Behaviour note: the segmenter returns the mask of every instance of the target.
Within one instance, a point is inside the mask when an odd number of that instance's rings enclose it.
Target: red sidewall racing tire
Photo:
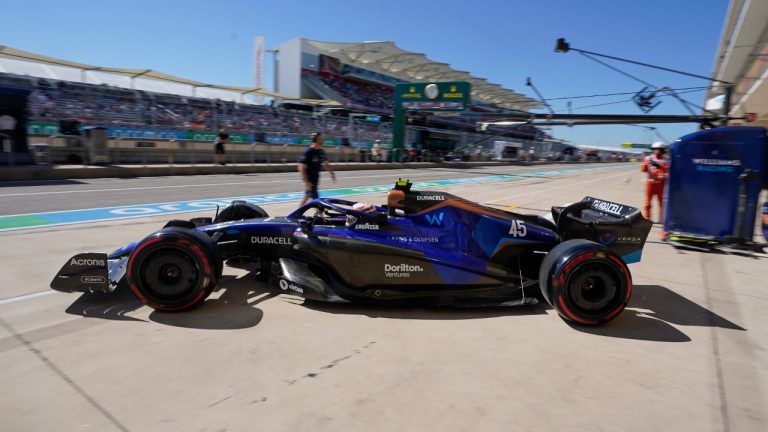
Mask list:
[[[128,285],[135,295],[146,305],[161,311],[184,311],[195,307],[202,303],[213,290],[221,276],[222,264],[215,242],[210,237],[195,230],[175,227],[171,227],[157,231],[144,239],[135,247],[128,260],[126,273]]]
[[[598,325],[612,320],[624,310],[630,299],[632,291],[631,275],[625,263],[614,253],[605,247],[594,242],[580,239],[563,242],[551,250],[544,260],[540,269],[539,282],[542,295],[563,319],[584,325]]]

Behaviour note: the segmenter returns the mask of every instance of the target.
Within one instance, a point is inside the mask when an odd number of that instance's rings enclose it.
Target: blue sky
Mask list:
[[[638,1],[556,0],[546,1],[456,0],[322,1],[282,0],[156,1],[105,2],[68,0],[64,1],[8,2],[1,7],[6,18],[0,28],[0,44],[49,56],[103,66],[149,68],[200,81],[229,85],[253,86],[252,37],[265,35],[267,48],[296,37],[341,42],[392,40],[403,49],[424,53],[429,57],[535,98],[524,82],[529,75],[546,98],[639,91],[643,85],[575,53],[561,54],[553,52],[557,37],[566,37],[573,47],[673,68],[709,77],[729,2],[722,0],[650,0]],[[648,142],[656,138],[643,128],[627,126],[591,126],[553,129],[553,134],[577,144],[615,146],[625,141]],[[705,81],[619,63],[612,64],[656,86],[683,88],[703,86]],[[582,108],[586,106],[628,100],[630,95],[571,100],[574,113],[642,113],[632,102]],[[660,132],[670,140],[695,130],[697,125],[658,125]],[[652,114],[688,114],[684,107],[667,96]],[[683,95],[691,101],[703,106],[705,93],[701,91]],[[266,61],[266,87],[271,88],[271,61]],[[552,101],[556,111],[566,112],[566,100]]]

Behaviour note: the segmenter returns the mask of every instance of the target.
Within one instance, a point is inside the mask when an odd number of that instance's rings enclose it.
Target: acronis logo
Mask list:
[[[444,214],[445,213],[441,212],[440,213],[432,214],[426,214],[425,216],[429,225],[436,226],[442,226],[443,224],[444,218]]]
[[[105,266],[106,264],[105,260],[101,259],[92,259],[82,258],[78,259],[73,257],[70,262],[70,266]]]

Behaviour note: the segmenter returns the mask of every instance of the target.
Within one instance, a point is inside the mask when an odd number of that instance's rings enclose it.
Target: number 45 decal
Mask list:
[[[516,237],[525,237],[527,234],[527,228],[524,222],[519,220],[513,220],[510,228],[509,235]]]

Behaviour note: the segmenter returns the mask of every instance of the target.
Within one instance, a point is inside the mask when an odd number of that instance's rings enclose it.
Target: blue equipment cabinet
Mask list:
[[[768,182],[768,140],[765,127],[720,127],[689,134],[675,141],[671,148],[669,178],[667,184],[664,227],[672,239],[677,236],[691,240],[704,239],[716,243],[735,238],[747,241],[752,240],[760,191]]]

